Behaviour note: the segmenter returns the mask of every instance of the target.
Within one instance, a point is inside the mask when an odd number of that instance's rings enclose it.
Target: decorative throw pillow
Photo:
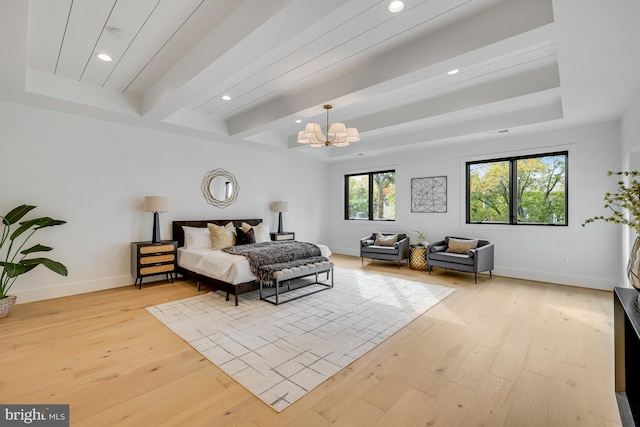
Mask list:
[[[210,232],[209,232],[208,228],[201,227],[197,227],[183,226],[184,235],[185,237],[184,242],[185,249],[211,249],[212,245]]]
[[[230,247],[235,245],[235,227],[231,221],[224,226],[220,226],[213,224],[207,224],[207,227],[210,233],[211,242],[213,250],[224,249],[222,248]]]
[[[243,229],[239,227],[235,227],[236,234],[236,238],[235,245],[242,245],[255,243],[254,229],[252,228],[249,229],[248,232],[243,231]]]
[[[248,232],[248,230],[253,229],[255,238],[255,243],[259,243],[266,242],[270,241],[270,237],[269,230],[268,226],[264,225],[264,223],[260,223],[254,226],[252,226],[244,222],[241,225],[243,231]]]
[[[476,249],[478,244],[478,239],[470,239],[466,240],[451,238],[451,236],[448,240],[448,247],[445,252],[448,252],[461,254],[465,254],[471,249]]]
[[[377,233],[376,236],[375,245],[380,246],[393,246],[398,240],[398,236],[397,234],[384,236],[380,233]]]

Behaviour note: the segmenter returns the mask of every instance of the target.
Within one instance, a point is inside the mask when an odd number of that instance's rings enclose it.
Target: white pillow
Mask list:
[[[201,227],[197,227],[183,226],[184,233],[185,237],[184,242],[185,249],[211,249],[212,247],[211,239],[210,234],[208,228]]]
[[[267,242],[271,241],[269,226],[269,225],[262,223],[262,227],[263,235],[261,241],[262,242]]]
[[[248,232],[252,227],[254,230],[254,235],[256,243],[268,242],[270,239],[269,227],[263,223],[259,223],[258,225],[252,226],[244,222],[241,225],[241,227],[244,232]]]

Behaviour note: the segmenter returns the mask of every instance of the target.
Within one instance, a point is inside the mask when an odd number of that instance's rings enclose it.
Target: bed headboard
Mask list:
[[[173,240],[177,240],[179,248],[184,246],[184,231],[182,227],[183,226],[206,228],[208,223],[219,225],[225,225],[230,222],[239,227],[244,222],[252,226],[257,225],[263,222],[262,219],[240,219],[228,220],[213,219],[209,220],[195,220],[173,221],[172,226]]]

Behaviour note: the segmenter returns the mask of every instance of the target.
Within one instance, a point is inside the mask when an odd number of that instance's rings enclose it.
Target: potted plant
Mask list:
[[[419,240],[418,244],[423,246],[426,247],[428,246],[427,238],[425,234],[422,232],[418,230],[414,230],[412,229],[411,231],[415,232]]]
[[[16,279],[20,276],[30,271],[39,265],[43,265],[58,274],[67,277],[68,271],[64,265],[48,258],[30,256],[35,253],[51,251],[53,248],[39,244],[32,245],[27,247],[27,243],[36,231],[43,228],[60,225],[67,222],[46,217],[42,217],[19,222],[25,215],[36,207],[31,205],[22,205],[15,208],[5,215],[1,216],[3,228],[0,238],[0,318],[8,315],[15,303],[16,297],[8,294]]]
[[[618,172],[608,171],[606,176],[626,176],[632,178],[628,186],[622,180],[618,181],[618,191],[614,193],[606,192],[604,198],[605,202],[604,207],[610,209],[612,213],[608,216],[599,215],[586,219],[581,226],[600,220],[619,224],[623,224],[634,230],[640,237],[640,182],[636,179],[640,176],[640,171],[626,171]],[[640,290],[640,238],[636,237],[630,256],[627,268],[627,275],[633,287]]]

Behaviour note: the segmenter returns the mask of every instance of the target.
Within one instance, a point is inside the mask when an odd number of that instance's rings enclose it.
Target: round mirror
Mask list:
[[[216,169],[208,172],[205,175],[202,186],[202,191],[208,203],[219,208],[223,208],[234,203],[239,192],[239,186],[234,175],[223,169]]]

